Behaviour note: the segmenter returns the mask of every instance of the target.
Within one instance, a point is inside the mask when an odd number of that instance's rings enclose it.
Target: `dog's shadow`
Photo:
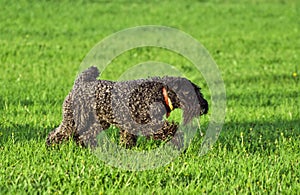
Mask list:
[[[227,151],[232,151],[241,148],[241,144],[250,153],[264,152],[268,151],[271,152],[276,150],[279,145],[275,143],[281,142],[285,140],[288,141],[292,138],[300,137],[300,125],[298,120],[282,120],[270,121],[253,121],[241,123],[227,122],[224,124],[220,135],[215,145],[221,144],[220,145],[226,147]],[[0,146],[5,146],[8,142],[13,144],[20,142],[31,141],[31,140],[44,143],[47,135],[54,127],[49,127],[33,126],[30,124],[11,124],[10,127],[6,127],[0,126]],[[117,143],[119,138],[118,129],[112,126],[106,133],[113,142]],[[197,133],[193,140],[192,144],[194,144],[195,148],[201,147],[201,143],[204,137]],[[142,148],[141,144],[150,142],[142,138],[138,144],[138,146]],[[204,124],[200,131],[207,129],[208,124]],[[156,146],[158,143],[151,143]]]
[[[32,140],[40,142],[45,142],[46,137],[49,131],[50,131],[55,127],[48,127],[46,128],[41,126],[39,127],[34,126],[30,124],[10,124],[10,126],[6,127],[0,126],[0,146],[2,146],[9,142],[10,144],[14,144],[20,142],[30,141]]]

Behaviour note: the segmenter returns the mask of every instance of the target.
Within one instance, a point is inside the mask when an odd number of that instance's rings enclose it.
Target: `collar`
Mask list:
[[[166,103],[168,109],[167,110],[166,117],[168,118],[170,114],[170,113],[173,109],[173,106],[171,101],[169,97],[168,98],[168,94],[167,91],[165,87],[163,87],[162,90],[163,95],[165,103]]]

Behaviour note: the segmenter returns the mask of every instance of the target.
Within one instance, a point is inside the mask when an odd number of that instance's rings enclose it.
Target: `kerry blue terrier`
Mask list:
[[[97,80],[99,73],[97,67],[91,67],[80,74],[76,80],[72,89],[65,99],[63,105],[63,119],[61,124],[48,135],[46,142],[48,146],[73,138],[80,145],[93,147],[98,145],[96,137],[102,131],[113,125],[120,129],[120,142],[127,147],[131,147],[135,145],[137,140],[137,136],[141,135],[158,140],[167,140],[174,136],[178,128],[178,123],[165,120],[174,109],[179,108],[183,110],[183,123],[187,124],[194,118],[207,113],[208,109],[208,104],[201,93],[199,87],[185,78],[177,77],[155,77],[147,79],[141,79],[137,80],[116,82],[104,80]]]

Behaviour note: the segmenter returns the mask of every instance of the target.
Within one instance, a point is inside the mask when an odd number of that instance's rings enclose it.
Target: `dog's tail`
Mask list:
[[[80,74],[79,75],[76,80],[75,83],[76,84],[84,82],[91,82],[96,81],[98,76],[99,76],[99,72],[97,67],[93,66],[91,66],[91,67],[84,71]]]

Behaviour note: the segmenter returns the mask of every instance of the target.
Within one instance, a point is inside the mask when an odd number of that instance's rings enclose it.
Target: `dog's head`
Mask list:
[[[167,86],[165,87],[167,92],[165,92],[167,95],[167,99],[165,96],[165,100],[167,105],[167,110],[171,112],[174,109],[179,108],[183,110],[184,112],[184,121],[187,122],[191,120],[192,118],[201,116],[202,115],[207,114],[208,110],[208,103],[206,99],[204,99],[203,95],[200,90],[201,90],[201,88],[187,79],[183,78],[167,77],[166,82]],[[168,97],[168,102],[167,100]]]

